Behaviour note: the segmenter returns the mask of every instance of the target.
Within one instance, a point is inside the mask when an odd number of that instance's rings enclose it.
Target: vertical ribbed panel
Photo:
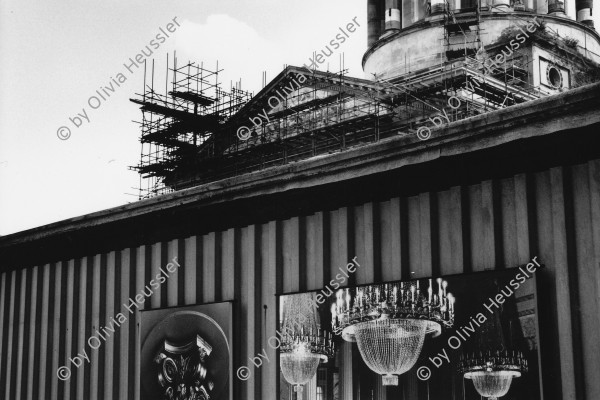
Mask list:
[[[17,352],[16,363],[17,369],[16,374],[15,391],[14,389],[15,398],[20,399],[22,395],[22,382],[23,368],[18,368],[23,365],[23,358],[24,346],[23,346],[25,330],[25,301],[27,278],[27,270],[21,270],[21,284],[19,289],[18,328],[17,344],[16,348]]]
[[[202,242],[203,248],[203,260],[202,279],[203,289],[199,298],[200,302],[212,302],[216,301],[215,289],[217,285],[220,285],[220,282],[216,282],[216,275],[215,266],[217,262],[217,256],[216,249],[219,244],[218,240],[221,236],[214,233],[203,236]]]
[[[176,271],[172,273],[166,272],[170,275],[166,283],[162,286],[166,287],[167,292],[166,297],[166,302],[168,307],[173,307],[178,305],[178,300],[180,288],[179,287],[179,281],[180,275],[185,275],[184,271],[174,270]],[[174,258],[178,256],[178,240],[174,240],[167,243],[167,253],[165,257],[163,257],[163,261],[161,265],[164,270],[167,264],[172,262]]]
[[[106,299],[106,296],[101,294],[100,286],[102,285],[101,278],[102,273],[101,268],[101,262],[102,258],[99,254],[92,258],[91,272],[92,282],[92,289],[91,294],[92,308],[90,316],[91,318],[91,331],[87,337],[88,339],[94,336],[98,338],[97,334],[100,327],[101,306],[101,301]],[[89,399],[94,400],[99,399],[100,369],[101,355],[103,354],[97,349],[90,349],[89,353],[91,362],[90,367],[90,392]],[[89,346],[98,347],[98,342],[94,338]],[[53,376],[52,382],[57,381]]]
[[[324,281],[323,270],[324,272],[324,244],[323,215],[321,212],[306,218],[306,252],[307,290],[315,290],[323,287],[327,282]]]
[[[283,248],[281,249],[283,256],[283,268],[284,286],[283,288],[285,292],[294,292],[300,290],[300,281],[299,258],[300,249],[299,244],[299,218],[293,218],[288,220],[283,221]]]
[[[139,399],[139,344],[135,305],[130,313],[125,307],[139,292],[152,290],[152,294],[140,308],[149,309],[218,301],[234,300],[238,303],[233,372],[264,349],[270,361],[251,371],[251,378],[243,383],[234,378],[236,395],[246,399],[276,399],[275,386],[279,380],[276,353],[266,340],[275,334],[277,315],[276,293],[323,288],[355,255],[361,266],[352,278],[356,284],[511,267],[525,263],[535,255],[547,266],[540,274],[540,306],[542,362],[546,374],[544,392],[562,393],[562,399],[600,399],[600,380],[595,378],[600,367],[598,334],[600,326],[600,160],[582,164],[471,185],[321,212],[309,215],[179,239],[167,238],[162,242],[2,273],[0,279],[0,397],[8,399]],[[150,281],[176,256],[182,267],[158,288],[151,288]],[[77,369],[68,361],[84,350],[91,359]],[[56,378],[58,366],[71,366],[71,379],[65,382]],[[91,350],[87,340],[93,335],[102,341],[98,350]],[[406,380],[406,390],[421,395],[419,385]],[[128,319],[118,327],[113,320],[121,311]],[[343,357],[350,359],[353,353],[345,349]],[[351,370],[342,373],[349,378]]]
[[[275,399],[279,397],[275,395],[275,389],[273,389],[273,395],[270,391],[265,391],[265,388],[276,388],[277,382],[279,381],[278,362],[276,352],[277,341],[267,341],[271,336],[275,336],[275,332],[278,321],[277,303],[275,293],[282,292],[282,275],[276,266],[281,264],[281,238],[280,223],[273,221],[261,226],[262,235],[260,244],[262,285],[261,283],[262,304],[261,317],[261,330],[262,336],[260,340],[261,345],[266,349],[270,363],[262,365],[260,373],[262,384],[260,387],[262,392],[262,398],[270,398]],[[234,366],[234,372],[238,366]],[[261,395],[255,398],[260,399]]]
[[[130,331],[133,331],[128,321],[122,323],[118,333],[118,346],[115,347],[115,357],[116,363],[115,374],[118,378],[118,384],[113,392],[115,399],[123,398],[127,398],[129,385],[133,384],[132,377],[129,373],[133,360],[129,360],[128,356],[131,352],[130,345]],[[129,289],[131,286],[131,276],[130,272],[131,258],[131,253],[130,249],[124,249],[116,256],[120,258],[119,267],[116,272],[117,279],[116,284],[120,285],[119,290],[119,295],[116,301],[115,313],[121,312],[130,319],[131,315],[126,315],[129,313],[123,309],[123,304],[127,304],[129,299]]]
[[[193,237],[185,239],[185,250],[184,257],[179,257],[179,263],[183,266],[189,266],[183,269],[185,273],[184,288],[184,305],[191,305],[196,303],[197,295],[202,292],[202,286],[201,282],[202,272],[201,262],[202,258],[201,246],[198,246],[198,237]]]
[[[134,299],[136,295],[140,293],[149,280],[148,266],[147,254],[150,254],[148,246],[142,246],[136,249],[136,257],[133,264],[134,268],[133,273],[136,278],[130,277],[133,281],[134,285],[130,286],[133,290],[129,298]],[[132,330],[133,338],[130,342],[133,346],[133,358],[129,358],[133,363],[133,368],[128,369],[130,373],[133,372],[133,377],[131,387],[133,390],[134,399],[137,400],[140,398],[140,388],[138,384],[140,377],[140,352],[141,344],[139,338],[139,326],[131,313],[128,317],[130,322],[129,327]],[[148,309],[148,300],[146,300],[140,305],[140,309]],[[129,389],[129,397],[133,391]],[[132,357],[132,352],[129,352],[129,356]],[[136,317],[138,315],[136,311]]]
[[[444,275],[460,273],[464,271],[465,261],[465,255],[463,251],[464,244],[463,240],[464,228],[464,221],[460,222],[464,205],[461,201],[461,188],[455,187],[439,193],[437,198],[438,206],[438,216],[440,268],[439,273]]]
[[[27,388],[25,399],[29,400],[33,399],[34,376],[36,355],[35,349],[36,343],[36,336],[39,330],[39,315],[40,311],[38,306],[41,293],[38,293],[39,281],[38,274],[39,268],[35,266],[32,270],[32,275],[30,283],[30,296],[27,297],[27,301],[30,299],[28,314],[30,319],[28,332],[29,342],[25,344],[28,348],[28,356],[27,365],[23,365],[23,371],[27,370],[27,374],[24,378],[24,384]],[[2,306],[1,295],[0,298],[0,324],[2,324]],[[4,290],[0,285],[0,291]],[[0,344],[2,340],[0,336]]]
[[[11,398],[11,389],[14,389],[15,370],[12,368],[16,361],[15,348],[15,337],[17,334],[16,329],[18,328],[17,321],[18,315],[15,315],[18,304],[19,297],[17,292],[20,285],[19,279],[20,275],[18,271],[12,271],[7,282],[10,286],[9,296],[7,298],[7,306],[8,306],[6,314],[8,317],[7,321],[8,323],[6,334],[6,359],[3,365],[6,375],[3,380],[0,390],[4,390],[4,394],[7,398]]]
[[[69,358],[76,348],[73,343],[76,336],[74,332],[74,321],[73,317],[75,308],[77,303],[75,281],[75,264],[74,260],[70,260],[67,264],[66,277],[66,284],[63,288],[64,291],[63,298],[66,302],[65,329],[66,334],[64,335],[65,345],[64,349],[61,353],[60,362],[61,365],[67,365]],[[71,396],[71,385],[65,384],[62,388],[64,391],[62,398],[66,400],[70,399],[75,396]]]
[[[596,380],[600,369],[600,341],[597,336],[600,331],[600,318],[599,314],[600,292],[596,291],[598,282],[594,280],[600,268],[598,226],[588,223],[600,214],[599,188],[600,176],[597,164],[575,166],[571,172],[573,199],[573,229],[578,241],[573,241],[575,265],[571,272],[573,278],[571,292],[574,301],[580,312],[578,317],[580,324],[578,331],[581,335],[574,343],[577,348],[575,354],[581,357],[581,370],[585,377],[584,382]],[[586,394],[588,398],[600,398],[600,388],[591,386]],[[588,187],[596,188],[588,191]]]
[[[78,273],[79,271],[79,280],[78,284],[79,288],[77,319],[78,332],[74,332],[74,338],[75,348],[69,357],[71,358],[79,354],[82,354],[81,350],[84,349],[89,333],[87,321],[89,317],[87,304],[91,300],[91,296],[88,281],[91,282],[90,275],[91,271],[89,267],[88,258],[83,258],[79,264]],[[75,382],[74,397],[78,399],[85,397],[88,392],[85,390],[86,382],[86,371],[89,371],[89,365],[86,361],[82,367],[72,370],[71,383],[71,388]]]
[[[10,283],[7,282],[7,278],[11,275],[7,273],[2,273],[0,276],[0,293],[2,294],[0,297],[0,366],[0,389],[5,387],[4,381],[5,383],[7,372],[7,368],[4,360],[7,347],[5,343],[7,336],[7,332],[9,325],[8,315],[5,313],[5,309],[8,309],[10,305],[9,291],[10,287]],[[1,389],[0,390],[0,394],[3,394]]]
[[[103,383],[100,398],[105,399],[112,397],[113,379],[112,373],[114,370],[114,358],[113,360],[115,342],[114,339],[114,333],[110,330],[118,328],[111,319],[115,316],[114,310],[115,296],[117,293],[115,275],[115,251],[108,254],[105,270],[106,271],[105,286],[106,297],[104,299],[104,308],[102,328],[107,328],[102,330],[102,334],[107,338],[103,344],[100,350],[104,356],[104,369],[100,372],[103,376]]]

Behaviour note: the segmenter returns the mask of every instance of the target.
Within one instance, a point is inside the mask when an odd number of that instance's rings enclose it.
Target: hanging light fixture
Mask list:
[[[335,349],[331,334],[321,330],[307,334],[302,330],[299,334],[283,335],[282,338],[280,361],[281,369],[285,379],[294,386],[296,392],[302,392],[302,385],[306,384],[315,375],[320,362],[327,362],[330,357],[333,357]]]
[[[472,354],[462,357],[459,363],[459,371],[467,379],[472,379],[478,394],[491,400],[495,400],[507,394],[510,388],[513,378],[517,378],[528,370],[527,361],[521,352],[504,350],[501,351]]]
[[[280,356],[280,367],[286,381],[294,386],[294,390],[301,396],[303,385],[309,382],[315,375],[320,362],[327,362],[329,358],[334,357],[335,349],[331,332],[327,332],[319,328],[319,320],[318,313],[312,309],[312,302],[309,293],[290,296],[284,307],[284,316],[283,331],[281,335]]]
[[[457,370],[467,379],[472,380],[477,392],[482,396],[491,400],[495,400],[507,394],[514,378],[518,378],[528,369],[526,360],[521,352],[516,350],[513,329],[515,316],[513,315],[501,305],[498,309],[494,310],[493,315],[485,320],[474,338],[472,351],[460,359]],[[488,283],[489,289],[499,291],[502,283],[498,280],[493,280]],[[512,297],[509,302],[515,301]]]
[[[440,335],[442,327],[452,327],[454,320],[454,297],[447,290],[447,282],[437,278],[438,289],[435,295],[431,278],[426,295],[420,290],[420,281],[367,286],[355,289],[342,289],[337,292],[337,301],[331,306],[333,331],[348,342],[357,342],[360,354],[369,368],[382,376],[383,385],[398,385],[398,377],[413,367],[420,353],[427,334]]]

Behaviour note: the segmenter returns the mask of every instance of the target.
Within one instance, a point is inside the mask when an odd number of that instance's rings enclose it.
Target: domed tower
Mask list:
[[[455,69],[462,65],[491,79],[525,89],[536,96],[552,94],[597,80],[597,66],[600,61],[600,37],[594,28],[592,17],[592,0],[453,0],[368,0],[368,48],[363,58],[363,67],[367,78],[394,81],[402,77],[410,82],[418,81],[419,73],[436,69]]]

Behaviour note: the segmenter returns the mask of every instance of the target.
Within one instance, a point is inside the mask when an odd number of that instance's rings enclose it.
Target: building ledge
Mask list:
[[[229,228],[233,224],[239,226],[286,217],[285,208],[294,209],[293,201],[309,202],[313,199],[317,204],[305,205],[305,212],[337,205],[328,200],[343,185],[354,185],[362,179],[372,181],[374,177],[428,164],[444,159],[465,159],[468,154],[501,147],[512,142],[548,136],[562,132],[596,129],[600,126],[600,82],[552,96],[448,124],[442,128],[432,130],[431,138],[423,142],[414,135],[402,135],[330,155],[321,156],[222,180],[137,202],[69,219],[32,229],[0,237],[0,264],[4,270],[9,264],[22,263],[30,264],[49,251],[59,260],[62,253],[71,255],[80,242],[117,235],[124,236],[118,242],[120,246],[132,246],[159,240]],[[308,196],[309,191],[327,188],[331,193],[318,205],[319,196]],[[81,254],[101,250],[92,243],[81,248]],[[362,193],[347,201],[370,201],[369,193]],[[177,226],[177,221],[184,221],[188,228],[184,231],[167,226]],[[600,153],[599,147],[586,145],[586,150]],[[24,258],[29,251],[40,253],[28,258],[28,263]],[[287,201],[274,208],[269,205],[275,201]],[[227,211],[229,219],[218,217],[218,213]]]

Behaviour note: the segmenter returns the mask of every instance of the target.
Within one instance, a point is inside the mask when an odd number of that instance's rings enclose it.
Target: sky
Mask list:
[[[262,88],[262,71],[266,71],[268,83],[287,65],[308,64],[313,52],[322,49],[338,33],[338,29],[357,17],[360,26],[320,70],[339,71],[339,55],[343,52],[349,75],[363,77],[361,62],[367,43],[366,0],[291,0],[195,0],[61,1],[1,0],[0,5],[0,169],[0,236],[97,211],[138,201],[139,174],[129,168],[140,162],[139,124],[141,110],[128,100],[143,90],[144,66],[134,67],[129,60],[146,47],[176,17],[175,31],[146,58],[155,60],[155,84],[165,82],[166,57],[176,51],[179,66],[191,60],[213,69],[218,61],[224,90],[232,83],[241,79],[243,89],[256,93]],[[58,138],[58,129],[63,126],[70,127],[70,136],[66,141]]]

